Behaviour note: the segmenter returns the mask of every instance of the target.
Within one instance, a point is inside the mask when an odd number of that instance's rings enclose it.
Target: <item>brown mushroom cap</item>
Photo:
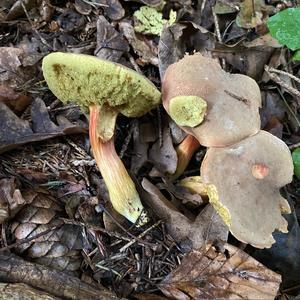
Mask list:
[[[169,105],[173,98],[180,96],[196,96],[206,101],[207,105],[207,109],[206,114],[202,123],[198,122],[199,125],[194,127],[186,126],[181,127],[187,132],[195,136],[202,145],[209,147],[223,147],[237,142],[248,136],[256,134],[260,128],[260,123],[259,108],[261,105],[261,97],[259,88],[255,81],[248,76],[237,74],[230,74],[221,69],[220,65],[215,60],[201,56],[201,54],[197,53],[193,55],[188,55],[178,62],[169,66],[164,76],[162,86],[163,105],[170,115]]]
[[[287,232],[287,222],[280,213],[290,213],[290,208],[288,202],[280,194],[279,189],[285,185],[292,181],[293,171],[293,165],[291,155],[289,150],[285,143],[268,132],[260,131],[259,133],[231,146],[223,148],[209,148],[201,166],[201,176],[204,182],[213,185],[216,189],[217,194],[215,199],[209,199],[227,224],[232,234],[238,239],[243,242],[248,243],[258,248],[270,247],[275,242],[272,233],[277,229],[283,232]]]

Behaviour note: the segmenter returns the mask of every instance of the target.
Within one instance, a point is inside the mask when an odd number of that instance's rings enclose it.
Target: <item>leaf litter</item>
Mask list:
[[[170,182],[167,173],[175,172],[177,165],[176,148],[186,135],[167,119],[164,110],[154,111],[135,122],[130,131],[130,121],[123,116],[118,119],[115,138],[117,150],[128,169],[132,171],[145,204],[151,212],[153,221],[143,229],[134,228],[113,211],[108,202],[109,198],[93,159],[87,136],[87,119],[72,103],[65,106],[49,92],[41,73],[41,60],[48,52],[57,51],[90,54],[126,65],[145,75],[159,87],[167,67],[189,53],[197,51],[207,56],[217,58],[226,71],[248,75],[257,80],[263,93],[262,127],[285,141],[291,149],[299,148],[299,98],[297,93],[299,74],[299,63],[290,61],[293,54],[268,35],[266,22],[271,15],[293,5],[293,1],[274,2],[256,1],[201,1],[197,4],[184,0],[168,2],[164,5],[161,1],[77,1],[5,1],[0,13],[2,32],[0,36],[0,153],[0,204],[2,228],[1,247],[18,254],[28,260],[86,277],[92,285],[99,283],[115,291],[119,297],[191,299],[239,297],[243,299],[285,297],[299,295],[299,263],[296,256],[299,251],[299,182],[296,178],[285,190],[295,211],[286,217],[289,224],[289,234],[274,232],[276,243],[269,249],[259,250],[235,240],[214,210],[201,196],[180,186],[180,180],[190,176],[199,176],[199,167],[206,149],[195,153],[178,182]],[[163,21],[168,19],[176,11],[176,22],[159,28],[160,37],[136,28],[138,20],[133,15],[145,6],[156,10]],[[282,276],[277,275],[256,261],[251,256]],[[202,272],[204,260],[210,266]]]

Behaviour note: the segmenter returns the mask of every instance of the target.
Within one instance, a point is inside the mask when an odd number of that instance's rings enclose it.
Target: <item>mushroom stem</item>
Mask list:
[[[134,223],[138,220],[137,227],[147,223],[148,219],[145,212],[134,184],[132,180],[115,150],[114,142],[113,138],[105,142],[100,138],[97,132],[97,124],[99,124],[101,106],[97,105],[93,105],[89,107],[90,111],[89,133],[91,145],[94,157],[108,190],[111,203],[115,210],[129,220]]]
[[[173,180],[177,179],[184,171],[188,165],[190,161],[196,150],[200,147],[200,143],[198,141],[195,137],[191,135],[187,135],[177,148],[176,150],[178,159],[177,168],[175,172],[171,176],[170,174],[170,179]]]

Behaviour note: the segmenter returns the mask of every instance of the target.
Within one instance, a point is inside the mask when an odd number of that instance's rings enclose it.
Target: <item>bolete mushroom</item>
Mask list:
[[[162,97],[164,107],[173,120],[184,130],[197,138],[201,145],[209,147],[221,147],[233,144],[249,136],[256,134],[260,129],[259,107],[261,106],[261,99],[259,87],[254,80],[247,76],[239,74],[232,74],[225,72],[215,60],[205,57],[198,53],[186,56],[178,62],[173,64],[168,67],[162,81]]]
[[[176,151],[178,159],[177,163],[177,167],[175,173],[172,174],[168,177],[172,180],[174,180],[181,176],[183,172],[184,172],[196,150],[199,149],[200,145],[198,141],[195,137],[191,135],[187,135],[181,143],[177,146]]]
[[[147,217],[139,197],[134,184],[115,150],[113,137],[117,115],[120,113],[128,117],[138,117],[144,115],[160,103],[160,93],[148,79],[134,71],[122,65],[87,55],[56,52],[48,55],[43,59],[42,66],[44,77],[50,89],[57,98],[64,102],[73,101],[77,103],[86,111],[90,111],[89,131],[92,150],[99,169],[108,188],[110,199],[115,210],[134,223],[139,219],[138,226],[147,222]]]
[[[290,208],[288,202],[280,194],[279,189],[285,185],[292,181],[293,171],[293,164],[289,149],[284,142],[266,131],[260,131],[257,134],[247,138],[233,145],[222,148],[209,148],[201,165],[201,177],[206,184],[209,184],[208,192],[209,200],[228,226],[232,234],[238,239],[243,242],[248,243],[258,248],[268,248],[275,242],[272,233],[277,229],[283,232],[287,232],[287,222],[280,213],[290,213]]]

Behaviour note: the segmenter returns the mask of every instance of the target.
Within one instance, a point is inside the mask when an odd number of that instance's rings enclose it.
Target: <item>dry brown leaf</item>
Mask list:
[[[132,0],[135,2],[141,3],[147,5],[147,6],[156,7],[160,6],[163,2],[162,0]],[[126,2],[129,1],[133,1],[131,0],[125,0]]]
[[[144,178],[142,181],[142,186],[147,193],[144,193],[144,198],[146,202],[166,224],[168,231],[176,241],[191,241],[192,245],[192,248],[196,249],[204,245],[205,243],[212,242],[219,240],[226,241],[228,234],[228,229],[210,204],[205,207],[198,215],[194,221],[189,219],[178,211],[174,205],[164,197],[157,187],[152,184],[151,182]]]
[[[164,28],[160,38],[158,50],[159,64],[160,77],[163,78],[165,72],[169,65],[173,64],[183,57],[186,52],[190,49],[200,52],[206,51],[214,49],[215,37],[208,31],[204,28],[192,22],[178,22],[180,23],[175,23],[171,26]]]
[[[154,44],[152,40],[148,39],[143,35],[137,35],[134,30],[133,26],[128,22],[123,21],[125,22],[120,22],[119,25],[121,31],[129,42],[132,47],[134,51],[138,56],[139,57],[139,61],[143,64],[148,64],[150,63],[156,66],[158,65],[158,61],[157,54],[158,50],[156,45]]]
[[[265,1],[261,0],[245,0],[241,3],[240,8],[240,10],[237,16],[236,21],[237,25],[243,28],[249,29],[251,28],[255,28],[258,26],[263,24],[268,16],[268,14],[273,12],[274,10],[273,6],[271,6],[265,5]]]
[[[163,131],[162,136],[162,145],[160,139],[159,139],[154,143],[149,152],[149,160],[154,164],[155,168],[163,174],[167,173],[172,174],[176,171],[178,158],[177,159],[177,154],[175,148],[174,148],[169,126],[167,118],[164,123]]]
[[[30,142],[40,141],[67,134],[80,133],[86,132],[86,129],[81,124],[79,125],[73,124],[63,117],[64,116],[57,117],[58,125],[51,121],[46,107],[44,103],[41,99],[37,98],[33,103],[31,109],[32,127],[28,121],[19,118],[4,104],[0,102],[0,153],[13,149]]]
[[[0,84],[0,102],[2,102],[7,105],[10,109],[16,113],[19,113],[23,111],[30,103],[30,98],[26,95],[23,93],[17,92],[8,85],[6,84]]]
[[[150,146],[150,143],[154,142],[157,138],[157,135],[154,126],[150,122],[146,123],[140,123],[139,125],[138,120],[134,126],[133,133],[133,154],[131,160],[131,170],[134,174],[138,174],[137,173],[142,166],[144,166],[148,160],[148,150]]]
[[[128,43],[125,39],[122,34],[117,31],[105,18],[104,16],[99,16],[97,23],[97,47],[94,53],[96,56],[102,59],[111,61],[118,62],[124,52],[129,52],[129,47]]]
[[[259,81],[264,70],[264,66],[269,60],[275,48],[266,45],[262,46],[248,47],[244,47],[239,45],[233,46],[227,46],[222,44],[216,45],[216,51],[213,53],[214,57],[224,58],[228,64],[229,64],[234,68],[235,72],[239,71],[241,73],[249,76]]]
[[[189,253],[183,260],[180,266],[163,280],[159,287],[164,294],[172,299],[184,300],[217,299],[273,299],[275,298],[281,282],[281,276],[270,270],[258,262],[246,253],[235,247],[226,243],[224,246],[224,253],[219,253],[212,245],[205,245],[199,251],[195,250]]]
[[[119,0],[98,0],[97,2],[102,5],[104,11],[106,16],[110,18],[110,19],[114,21],[119,20],[124,17],[125,13],[125,11],[122,6]]]

